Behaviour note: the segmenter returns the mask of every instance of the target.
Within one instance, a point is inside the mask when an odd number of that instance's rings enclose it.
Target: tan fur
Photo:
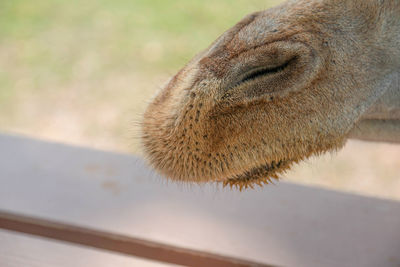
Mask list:
[[[218,181],[241,186],[268,181],[293,163],[313,155],[341,148],[350,135],[356,138],[363,138],[363,131],[369,136],[372,128],[361,124],[363,119],[392,119],[395,124],[400,121],[400,103],[384,95],[400,96],[400,88],[398,82],[400,71],[400,0],[315,0],[311,1],[290,1],[278,7],[249,15],[214,42],[208,49],[197,56],[175,75],[149,106],[144,116],[143,127],[143,143],[150,163],[161,173],[174,180],[199,182]],[[394,129],[394,135],[400,136]]]

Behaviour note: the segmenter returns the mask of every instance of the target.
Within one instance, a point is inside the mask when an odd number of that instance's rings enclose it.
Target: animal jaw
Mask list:
[[[142,141],[148,160],[159,172],[173,180],[199,182],[215,181],[240,188],[267,183],[289,168],[292,164],[314,155],[341,148],[355,125],[392,84],[390,78],[400,62],[399,53],[395,57],[395,45],[391,51],[378,33],[385,37],[389,30],[382,27],[378,31],[376,25],[385,25],[381,7],[373,1],[358,2],[365,10],[359,10],[352,1],[291,1],[276,8],[249,15],[224,34],[205,51],[197,56],[175,76],[155,98],[144,113]],[[367,30],[374,29],[377,34],[372,36]]]

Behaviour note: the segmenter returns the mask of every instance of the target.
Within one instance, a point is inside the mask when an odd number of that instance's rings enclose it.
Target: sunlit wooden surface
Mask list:
[[[133,267],[131,266],[150,267],[177,266],[132,257],[81,246],[73,245],[61,242],[55,242],[50,240],[12,232],[0,230],[0,266],[5,267],[95,267]]]
[[[140,159],[131,156],[57,144],[19,137],[0,135],[0,209],[4,210],[99,230],[196,250],[281,266],[400,266],[400,203],[308,187],[282,182],[261,189],[239,192],[223,189],[214,185],[196,186],[179,185],[168,183],[148,169]],[[25,244],[40,242],[51,242],[59,257],[66,257],[59,246],[72,246],[0,230],[0,262],[7,262],[12,266],[19,266],[16,259],[21,256],[21,262],[29,262],[34,247]],[[26,238],[32,241],[20,246],[14,244],[24,244],[21,240]],[[118,265],[117,258],[114,265],[111,261],[108,266]],[[91,249],[92,253],[106,253]],[[10,255],[17,255],[11,262]],[[101,266],[91,264],[88,259],[88,266]],[[46,250],[38,250],[40,254]]]

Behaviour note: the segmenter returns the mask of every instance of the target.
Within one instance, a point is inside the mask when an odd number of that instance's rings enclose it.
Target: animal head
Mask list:
[[[384,85],[392,63],[389,49],[385,49],[380,33],[379,18],[376,5],[359,3],[362,7],[358,7],[351,1],[293,1],[265,11],[250,14],[220,37],[207,49],[198,55],[176,74],[153,100],[145,112],[142,129],[142,140],[149,161],[159,172],[173,180],[199,182],[216,181],[240,187],[267,183],[293,164],[310,156],[342,147],[355,123],[380,95],[375,88]]]

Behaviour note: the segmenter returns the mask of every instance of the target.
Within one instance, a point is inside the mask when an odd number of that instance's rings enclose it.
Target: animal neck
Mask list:
[[[393,72],[390,78],[388,88],[386,88],[385,92],[375,103],[362,117],[362,119],[391,120],[400,120],[400,70]]]
[[[388,0],[375,1],[375,0],[360,1],[353,1],[355,6],[364,4],[372,7],[363,10],[370,10],[370,25],[365,25],[369,28],[363,29],[365,35],[375,36],[375,44],[378,45],[380,50],[387,55],[381,65],[386,65],[390,72],[383,83],[376,89],[382,92],[382,96],[375,102],[361,118],[363,120],[400,120],[400,18],[400,1]],[[375,31],[371,31],[367,29],[375,29]],[[355,11],[359,13],[363,11]]]
[[[400,70],[400,5],[400,1],[394,0],[382,0],[378,1],[374,0],[362,1],[364,0],[354,1],[361,3],[365,1],[367,4],[371,5],[372,12],[375,19],[370,22],[375,23],[376,35],[379,40],[381,45],[384,45],[388,52],[392,54],[394,59],[397,66],[396,70]],[[366,34],[370,34],[370,32],[366,32]]]
[[[350,138],[374,141],[400,142],[400,24],[400,1],[392,0],[324,0],[324,4],[329,8],[335,10],[335,12],[328,13],[330,17],[331,22],[338,21],[341,28],[343,39],[338,42],[337,47],[343,47],[343,43],[351,43],[346,49],[362,51],[359,58],[353,58],[353,61],[362,60],[365,64],[358,65],[358,68],[364,68],[365,79],[368,81],[365,85],[374,88],[373,96],[357,121],[355,127],[349,134]],[[364,88],[360,88],[359,94],[362,98],[365,94]],[[364,56],[366,59],[359,59]]]
[[[379,141],[400,143],[400,68],[399,71],[393,73],[389,81],[389,85],[385,92],[382,97],[379,98],[361,118],[350,133],[349,137],[353,139],[357,139],[369,141]]]
[[[338,17],[334,19],[344,20],[343,24],[348,26],[350,29],[355,31],[358,36],[363,36],[366,41],[380,41],[376,44],[382,45],[388,52],[396,53],[398,61],[400,56],[400,1],[394,0],[333,0],[328,0],[332,5],[336,5],[338,6],[334,15]]]

